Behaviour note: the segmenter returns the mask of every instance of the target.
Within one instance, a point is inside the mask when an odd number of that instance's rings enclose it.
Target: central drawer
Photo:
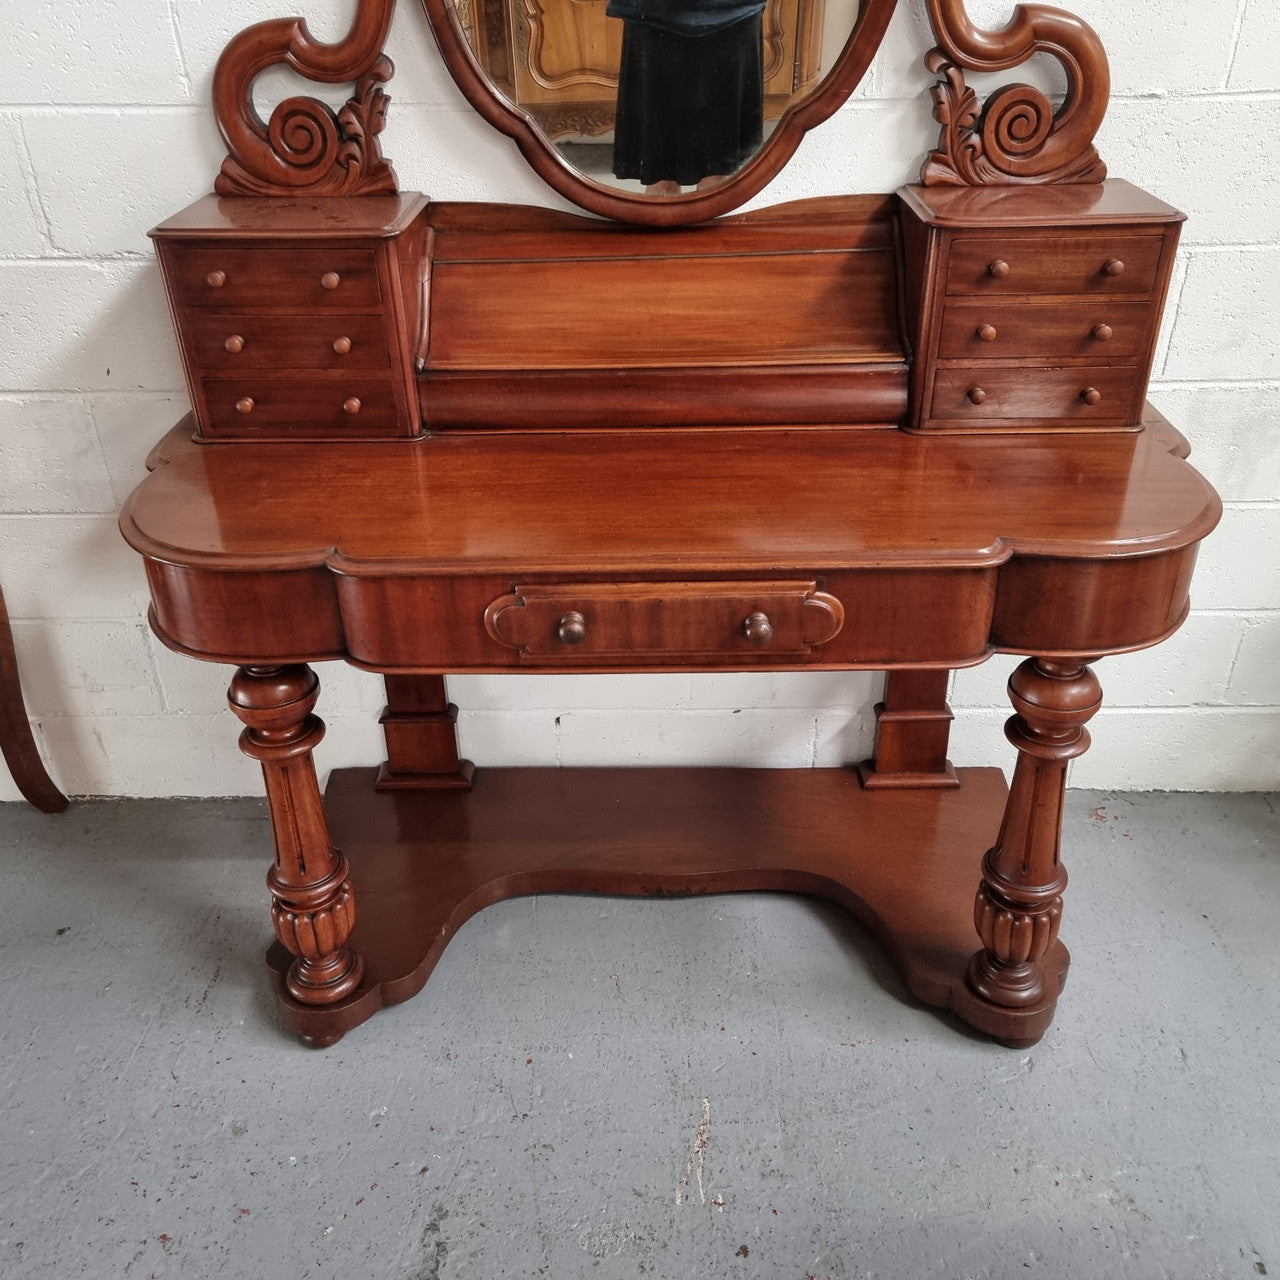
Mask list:
[[[672,655],[802,655],[838,634],[845,618],[842,604],[811,581],[732,582],[594,583],[518,585],[488,606],[483,620],[492,638],[530,658],[588,658]]]

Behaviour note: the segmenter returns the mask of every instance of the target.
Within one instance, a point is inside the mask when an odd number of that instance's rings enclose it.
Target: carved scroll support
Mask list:
[[[256,24],[237,35],[225,48],[214,74],[214,106],[218,124],[230,153],[214,186],[219,195],[299,195],[322,196],[393,193],[398,189],[394,171],[381,155],[377,137],[383,128],[388,99],[379,86],[393,75],[393,65],[382,53],[394,8],[394,0],[359,0],[352,29],[342,41],[332,45],[314,40],[302,18],[284,18]],[[355,81],[355,93],[336,113],[321,100],[301,95],[279,103],[265,124],[256,112],[252,96],[254,80],[262,71],[281,64],[320,84]]]
[[[938,148],[929,155],[920,172],[924,185],[966,185],[1101,182],[1107,171],[1092,143],[1107,108],[1110,84],[1109,67],[1101,41],[1089,26],[1070,13],[1039,4],[1017,5],[1007,28],[991,32],[972,25],[961,0],[928,0],[929,14],[938,45],[925,59],[929,70],[944,77],[933,89],[935,118],[942,127]],[[964,71],[999,73],[1021,65],[1040,52],[1056,57],[1066,72],[1067,92],[1057,111],[1042,91],[1025,84],[1010,84],[995,91],[983,105],[964,81]]]
[[[1060,833],[1067,764],[1086,750],[1090,741],[1085,725],[1101,705],[1101,688],[1094,673],[1079,661],[1036,658],[1023,662],[1010,677],[1009,691],[1016,713],[1006,724],[1006,734],[1019,753],[999,836],[985,856],[975,906],[975,924],[983,946],[971,959],[967,980],[976,993],[993,1004],[1012,1009],[1030,1008],[1056,996],[1047,986],[1041,960],[1057,937],[1067,876],[1060,859]]]
[[[323,723],[312,713],[320,690],[318,680],[310,667],[302,664],[276,667],[241,667],[233,678],[228,695],[231,708],[247,726],[240,738],[241,749],[262,764],[277,854],[266,880],[272,895],[272,920],[278,939],[295,958],[284,983],[292,998],[307,1005],[330,1005],[356,990],[363,976],[363,961],[347,944],[355,924],[355,902],[345,857],[333,848],[316,778],[312,752],[325,733]]]

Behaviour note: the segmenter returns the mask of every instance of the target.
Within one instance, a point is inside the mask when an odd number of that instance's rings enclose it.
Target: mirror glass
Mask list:
[[[868,0],[446,0],[478,67],[500,99],[525,114],[562,160],[581,177],[616,191],[660,200],[708,192],[726,183],[762,149],[787,111],[811,95],[838,61]]]

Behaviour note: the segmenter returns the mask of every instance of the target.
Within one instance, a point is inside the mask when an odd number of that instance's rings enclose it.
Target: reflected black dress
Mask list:
[[[624,19],[613,155],[613,174],[651,184],[668,179],[686,187],[710,175],[731,174],[761,148],[763,131],[763,0],[610,0],[607,15]]]

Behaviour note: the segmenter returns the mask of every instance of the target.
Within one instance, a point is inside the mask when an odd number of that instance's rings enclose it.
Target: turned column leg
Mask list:
[[[1094,673],[1078,659],[1031,658],[1021,664],[1009,679],[1009,692],[1016,714],[1006,723],[1006,734],[1019,753],[999,835],[995,845],[985,854],[975,908],[975,924],[983,946],[971,959],[967,980],[974,991],[989,1002],[1014,1010],[1041,1004],[1047,993],[1041,959],[1057,937],[1067,876],[1060,859],[1060,829],[1068,761],[1086,751],[1090,738],[1084,726],[1101,705],[1101,688]]]
[[[266,879],[272,895],[272,923],[283,946],[296,957],[284,982],[288,991],[299,1003],[328,1006],[355,991],[363,975],[363,961],[347,944],[354,925],[355,905],[345,857],[333,848],[317,782],[312,752],[325,733],[322,721],[312,713],[319,694],[318,678],[307,665],[298,664],[273,667],[241,667],[233,678],[228,695],[231,708],[247,726],[240,736],[241,750],[261,762],[276,846],[275,862]]]

